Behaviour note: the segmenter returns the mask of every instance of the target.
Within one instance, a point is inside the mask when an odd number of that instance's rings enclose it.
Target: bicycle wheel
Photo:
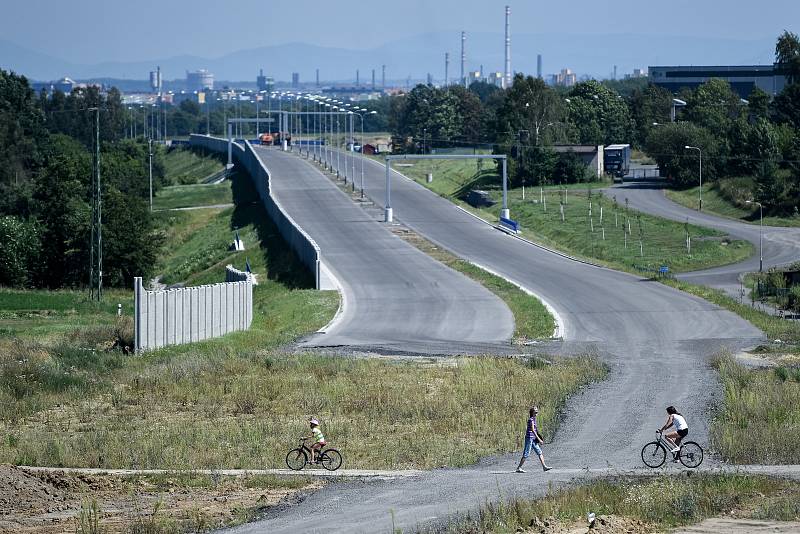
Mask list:
[[[700,445],[692,441],[688,441],[682,445],[679,457],[680,462],[685,466],[689,468],[696,468],[702,463],[703,457],[703,450]]]
[[[648,467],[657,468],[664,464],[666,457],[666,451],[662,445],[656,441],[645,444],[642,450],[641,455],[643,461]]]
[[[338,450],[334,449],[327,449],[321,453],[320,457],[320,461],[322,465],[326,470],[330,471],[334,471],[338,469],[342,464],[343,460],[341,455]]]
[[[286,463],[288,467],[292,470],[298,471],[303,469],[308,461],[306,454],[302,448],[297,448],[290,451],[289,452],[286,457]]]

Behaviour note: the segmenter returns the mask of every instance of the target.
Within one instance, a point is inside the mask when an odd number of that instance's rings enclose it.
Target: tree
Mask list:
[[[578,154],[573,151],[569,151],[558,155],[558,160],[554,166],[552,179],[554,183],[579,183],[589,181],[590,176],[587,166]]]
[[[163,241],[162,236],[156,232],[147,204],[144,200],[129,197],[110,186],[104,197],[104,215],[106,219],[104,226],[104,276],[108,285],[130,287],[135,276],[141,276],[147,279],[153,272],[160,247]]]
[[[775,50],[775,61],[781,70],[785,75],[789,84],[793,84],[800,81],[800,39],[797,34],[785,30],[777,39]]]
[[[759,119],[768,117],[769,112],[770,98],[769,94],[762,90],[758,87],[754,86],[747,99],[748,101],[748,106],[749,120],[753,122]]]
[[[435,143],[441,144],[457,138],[462,130],[461,118],[458,111],[459,102],[454,94],[446,90],[438,89],[424,85],[418,85],[413,90],[403,97],[393,109],[394,116],[391,122],[394,134],[403,137],[412,137],[420,142],[424,136]]]
[[[648,84],[643,90],[634,90],[630,100],[631,113],[636,127],[636,144],[640,146],[644,145],[647,135],[654,124],[665,124],[671,121],[672,94],[668,90],[653,84]]]
[[[478,96],[474,93],[460,85],[449,86],[448,91],[455,97],[457,104],[457,111],[461,128],[459,135],[460,139],[470,142],[476,142],[485,138],[486,134],[486,130],[484,122],[484,116],[482,103]]]
[[[42,261],[39,255],[40,239],[38,226],[32,222],[26,222],[16,217],[3,215],[0,219],[0,285],[14,287],[31,287],[37,282],[35,272],[31,267]]]
[[[729,82],[719,79],[712,79],[701,85],[688,97],[684,115],[686,119],[710,131],[723,135],[727,134],[733,122],[743,116],[743,110],[739,96],[732,90]]]
[[[682,186],[697,185],[699,180],[699,164],[697,151],[691,151],[684,149],[687,145],[701,147],[703,160],[703,180],[713,181],[717,176],[719,163],[719,145],[716,137],[703,128],[695,124],[687,122],[677,122],[658,126],[652,129],[647,139],[646,146],[648,154],[656,160],[662,173],[667,175],[675,184]]]
[[[530,146],[519,149],[517,157],[508,159],[509,187],[518,187],[522,185],[541,185],[552,183],[553,175],[559,156],[553,149],[545,146]]]
[[[554,90],[546,85],[541,79],[517,74],[514,78],[513,85],[506,91],[504,100],[497,112],[497,129],[500,142],[509,143],[518,138],[520,131],[527,131],[534,145],[539,145],[543,140],[546,128],[562,120],[564,111],[562,101]]]
[[[45,128],[44,115],[38,105],[38,99],[29,86],[26,78],[0,69],[0,214],[16,214],[26,218],[31,215],[31,199],[35,174],[43,163],[42,147],[47,145],[47,132]]]
[[[788,124],[796,129],[800,129],[800,83],[795,83],[786,87],[774,100],[772,104],[772,108],[774,115],[774,120],[779,123]]]
[[[620,95],[595,80],[590,80],[576,85],[570,92],[568,98],[568,119],[577,131],[578,141],[583,144],[597,144],[630,143],[633,126],[629,109],[624,100]]]

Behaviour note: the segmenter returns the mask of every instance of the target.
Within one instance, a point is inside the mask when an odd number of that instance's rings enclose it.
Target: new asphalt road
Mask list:
[[[385,532],[395,528],[411,529],[418,524],[439,521],[457,512],[473,510],[486,501],[513,496],[534,496],[546,491],[547,483],[570,480],[579,468],[628,468],[641,466],[639,451],[665,418],[665,407],[673,403],[688,417],[691,437],[701,443],[707,443],[708,410],[718,396],[718,387],[708,363],[711,356],[726,347],[734,350],[758,342],[763,335],[746,321],[703,300],[641,278],[576,262],[499,232],[416,183],[394,173],[392,202],[398,220],[459,256],[495,271],[535,292],[552,305],[565,323],[565,343],[556,349],[565,353],[591,352],[599,355],[612,369],[607,380],[591,386],[569,401],[563,423],[545,453],[556,469],[543,475],[532,463],[528,474],[513,474],[518,456],[513,454],[489,459],[469,468],[436,470],[409,480],[370,483],[354,482],[328,486],[299,504],[279,511],[261,521],[239,527],[234,532]],[[368,196],[380,204],[384,198],[384,166],[370,160],[366,165],[365,185]],[[274,172],[297,173],[309,164],[298,158],[282,158],[284,166]],[[526,406],[520,406],[520,436],[524,427]]]
[[[682,222],[688,220],[692,224],[713,228],[726,233],[734,238],[750,241],[756,248],[756,255],[743,262],[690,273],[682,273],[677,277],[692,283],[718,288],[735,297],[740,295],[740,277],[743,273],[759,271],[760,233],[763,241],[763,269],[789,264],[800,260],[800,228],[788,228],[764,226],[762,230],[759,226],[716,216],[690,209],[671,201],[664,195],[664,182],[654,181],[630,182],[605,190],[607,195],[615,195],[621,200],[627,198],[633,208],[661,217]]]
[[[503,301],[479,284],[436,261],[391,233],[389,229],[372,218],[315,167],[303,160],[275,149],[257,148],[257,152],[270,172],[272,193],[288,213],[320,246],[322,262],[338,281],[342,289],[343,308],[339,316],[329,328],[301,343],[307,347],[345,347],[350,349],[439,354],[456,352],[479,353],[508,350],[514,327],[513,315]]]

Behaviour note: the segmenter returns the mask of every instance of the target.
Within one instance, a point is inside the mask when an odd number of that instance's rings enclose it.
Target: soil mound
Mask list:
[[[58,486],[50,481],[44,480],[36,475],[28,473],[14,466],[8,465],[0,465],[0,516],[14,516],[34,512],[39,513],[44,510],[49,511],[58,511],[67,499],[66,489],[63,482]]]

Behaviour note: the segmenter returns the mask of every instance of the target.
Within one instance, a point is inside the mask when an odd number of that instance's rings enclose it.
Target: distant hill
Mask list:
[[[324,81],[353,80],[358,67],[362,83],[369,83],[373,67],[380,82],[381,64],[387,64],[387,78],[392,80],[423,79],[429,71],[437,81],[444,77],[444,52],[450,52],[450,77],[455,80],[460,74],[460,36],[456,33],[429,33],[364,51],[316,46],[302,43],[276,45],[237,51],[214,58],[204,58],[188,55],[152,59],[133,62],[107,62],[89,65],[73,63],[8,42],[0,40],[0,68],[14,70],[36,80],[49,80],[67,76],[76,79],[116,78],[141,80],[147,78],[149,71],[160,65],[167,80],[184,78],[186,70],[206,68],[215,74],[217,80],[254,80],[259,68],[279,80],[290,80],[292,72],[299,72],[301,81],[313,81],[316,67]],[[543,54],[544,74],[555,73],[567,66],[577,73],[600,77],[608,77],[616,63],[620,77],[634,69],[659,64],[744,64],[771,63],[774,44],[774,37],[757,40],[742,40],[688,37],[650,36],[643,34],[615,34],[590,36],[513,34],[512,39],[512,66],[515,71],[536,73],[536,54]],[[503,70],[503,38],[500,34],[474,33],[467,36],[467,70],[477,70],[482,64],[486,72]]]

